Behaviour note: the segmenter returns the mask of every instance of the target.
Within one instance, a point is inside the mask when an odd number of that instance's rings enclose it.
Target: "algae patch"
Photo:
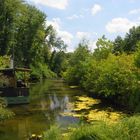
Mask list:
[[[101,101],[99,99],[95,99],[90,97],[84,96],[76,96],[76,101],[72,103],[71,102],[68,106],[70,107],[71,105],[71,111],[67,112],[61,113],[62,116],[71,116],[75,117],[82,118],[86,119],[86,121],[91,123],[95,121],[107,121],[111,123],[117,122],[118,121],[122,118],[126,116],[125,114],[120,111],[114,111],[113,108],[109,107],[105,107],[102,105],[101,107]]]

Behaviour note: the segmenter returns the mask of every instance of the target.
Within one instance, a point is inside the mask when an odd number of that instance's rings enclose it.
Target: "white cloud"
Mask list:
[[[37,4],[39,4],[51,7],[56,8],[62,10],[66,9],[66,8],[68,5],[68,0],[30,0],[36,3]]]
[[[94,32],[90,33],[92,32],[82,32],[80,31],[76,33],[76,37],[81,40],[82,39],[89,39],[90,40],[91,39],[96,35],[98,34]]]
[[[66,18],[70,20],[82,18],[85,16],[81,15],[77,15],[75,14]]]
[[[47,26],[52,25],[53,26],[55,30],[58,30],[56,31],[60,30],[60,28],[61,20],[58,18],[54,18],[50,21],[51,20],[47,20],[46,24]]]
[[[94,4],[91,10],[93,16],[94,15],[95,15],[102,10],[102,7],[98,4]]]
[[[97,40],[93,40],[95,41],[89,41],[89,47],[91,51],[95,51],[93,50],[97,48],[97,45],[96,47]]]
[[[106,26],[106,30],[111,33],[123,32],[121,33],[125,32],[129,32],[128,31],[131,27],[139,25],[138,24],[138,22],[134,22],[129,20],[130,19],[124,18],[118,17],[120,18],[115,18],[111,20],[113,21],[108,22]]]
[[[76,35],[77,38],[80,39],[89,38],[90,37],[90,33],[88,32],[77,32]]]
[[[56,31],[57,32],[57,36],[62,38],[62,39],[67,45],[71,45],[71,42],[73,38],[73,35],[70,33],[66,31],[61,29],[61,20],[58,18],[53,18],[50,22],[50,20],[46,22],[46,24],[47,26],[52,25]]]
[[[140,13],[140,9],[134,9],[130,11],[129,14],[139,14]]]
[[[65,43],[69,45],[71,45],[71,42],[73,38],[73,35],[70,33],[66,31],[61,30],[63,31],[59,30],[58,32],[58,36],[60,36]]]

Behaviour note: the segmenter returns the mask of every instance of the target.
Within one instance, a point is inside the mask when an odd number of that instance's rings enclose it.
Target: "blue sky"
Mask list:
[[[85,38],[89,41],[89,45],[91,49],[97,48],[96,47],[96,42],[98,38],[102,37],[102,35],[105,35],[108,39],[113,40],[117,35],[121,35],[123,37],[128,30],[133,26],[137,26],[140,25],[140,0],[26,0],[30,3],[33,4],[45,13],[47,14],[46,26],[47,25],[53,25],[57,32],[58,36],[59,36],[67,43],[69,47],[66,49],[69,51],[73,51],[79,42],[84,38]]]

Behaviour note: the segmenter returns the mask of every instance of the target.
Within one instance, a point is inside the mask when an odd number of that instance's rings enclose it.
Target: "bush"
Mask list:
[[[0,98],[0,121],[4,121],[4,120],[12,118],[14,115],[15,114],[11,111],[5,108],[7,105],[7,103],[5,99],[4,98]]]
[[[0,56],[0,68],[9,68],[10,66],[10,57],[5,55],[6,56]]]
[[[0,121],[2,121],[12,118],[14,115],[14,113],[10,111],[9,110],[4,108],[0,108]]]
[[[112,54],[110,54],[108,58],[104,60],[100,61],[91,60],[87,66],[86,73],[83,77],[83,80],[81,81],[82,85],[82,87],[86,89],[88,91],[92,91],[93,93],[105,98],[109,99],[117,103],[122,105],[126,105],[131,109],[135,110],[136,108],[138,109],[140,98],[139,90],[140,92],[140,90],[137,76],[139,72],[139,70],[134,66],[133,61],[133,55],[127,55],[123,54],[119,56],[116,56]]]
[[[96,123],[93,125],[86,125],[82,126],[72,133],[70,140],[139,140],[140,138],[140,116],[135,116],[123,120],[118,123],[114,124],[106,124],[103,122]]]
[[[52,126],[48,131],[44,133],[43,138],[44,136],[43,140],[63,140],[61,139],[62,137],[61,138],[60,128],[56,127],[57,126]]]
[[[32,71],[31,74],[31,79],[34,80],[39,80],[41,78],[49,78],[47,79],[56,78],[57,77],[55,73],[50,70],[46,64],[39,63],[35,65],[31,65],[30,67]]]
[[[77,127],[73,127],[69,133],[63,137],[60,131],[60,128],[54,126],[48,131],[44,133],[44,138],[43,140],[81,140],[139,140],[140,138],[140,117],[139,115],[135,115],[135,116],[128,118],[126,118],[116,123],[110,124],[110,123],[108,124],[102,121],[93,122],[95,123],[93,124],[83,124],[79,126],[79,124]]]
[[[136,111],[140,111],[140,91],[139,76],[137,75],[140,75],[139,70],[134,64],[134,55],[130,55],[122,54],[117,56],[110,53],[106,59],[97,60],[91,57],[89,57],[83,61],[80,62],[69,68],[68,69],[64,75],[65,80],[69,83],[79,85],[87,91],[91,92],[96,95],[100,97],[108,99],[113,102],[118,104],[127,106],[130,109]]]
[[[109,140],[109,137],[108,139],[107,134],[110,132],[106,133],[104,132],[107,131],[105,132],[109,131],[109,127],[103,123],[101,122],[100,124],[96,124],[96,123],[93,125],[86,125],[82,126],[73,132],[70,136],[70,140]]]

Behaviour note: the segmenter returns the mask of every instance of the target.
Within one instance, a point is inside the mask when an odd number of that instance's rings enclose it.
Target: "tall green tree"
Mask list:
[[[129,31],[129,33],[127,33],[124,39],[125,44],[124,47],[124,51],[129,52],[131,52],[136,51],[137,47],[137,43],[140,39],[140,26],[136,27],[132,27]]]
[[[65,79],[68,83],[73,84],[80,85],[80,83],[82,79],[85,72],[84,68],[85,70],[85,68],[83,64],[85,61],[91,57],[91,54],[88,48],[88,44],[87,41],[83,40],[85,41],[83,41],[80,43],[79,43],[78,47],[71,56],[69,61],[69,65],[68,68],[64,74],[63,74]]]
[[[117,36],[113,43],[114,44],[113,53],[118,54],[123,52],[124,45],[124,41],[121,36]]]
[[[97,46],[98,47],[94,50],[93,57],[97,60],[99,60],[106,59],[111,52],[112,54],[113,43],[109,40],[106,38],[104,37],[106,36],[102,36],[102,38],[99,38],[96,44]]]
[[[29,65],[35,61],[40,60],[42,46],[43,46],[45,35],[45,21],[46,17],[44,14],[34,7],[29,5],[25,5],[24,9],[21,11],[19,19],[19,23],[17,25],[16,37],[15,54],[16,58],[15,59],[18,65],[21,65],[29,67]]]
[[[18,15],[18,10],[20,7],[21,1],[19,0],[0,0],[0,55],[4,55],[8,53],[9,48],[13,46],[14,39],[13,34],[14,36],[14,25],[16,18],[17,13]]]
[[[137,49],[137,44],[140,39],[140,26],[136,27],[132,27],[129,31],[125,36],[123,40],[119,35],[116,39],[115,38],[113,52],[116,53],[121,52],[132,53],[136,51]]]

